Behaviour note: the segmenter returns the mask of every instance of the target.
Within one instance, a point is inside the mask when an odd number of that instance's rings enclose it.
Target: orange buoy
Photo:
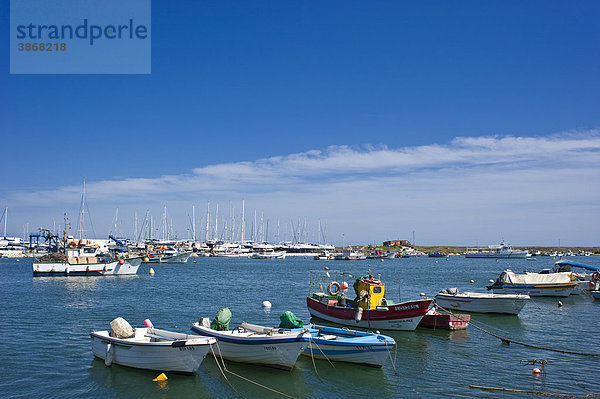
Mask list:
[[[348,283],[344,281],[341,283],[341,287],[342,291],[347,291],[348,287]]]
[[[324,270],[329,270],[329,268],[328,267],[324,267]]]
[[[536,369],[535,367],[532,371],[533,374],[540,374],[541,372],[541,370],[540,369],[536,367]]]

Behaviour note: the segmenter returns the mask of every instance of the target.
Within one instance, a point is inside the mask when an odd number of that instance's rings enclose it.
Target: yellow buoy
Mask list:
[[[154,269],[152,268],[149,269],[149,274],[152,275],[156,274],[155,273]]]
[[[162,381],[166,381],[168,379],[166,375],[163,373],[162,373],[159,375],[154,379],[152,380],[155,382]]]

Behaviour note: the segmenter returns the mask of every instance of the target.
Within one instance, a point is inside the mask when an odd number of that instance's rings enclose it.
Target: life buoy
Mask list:
[[[333,295],[331,296],[338,295],[341,291],[341,287],[339,283],[334,281],[335,282],[331,282],[328,286],[328,291],[329,295]],[[336,289],[334,290],[331,288],[335,287]]]
[[[600,272],[597,271],[592,274],[592,281],[596,282],[600,282]]]
[[[68,248],[69,248],[73,249],[77,247],[76,243],[72,241],[68,243]]]

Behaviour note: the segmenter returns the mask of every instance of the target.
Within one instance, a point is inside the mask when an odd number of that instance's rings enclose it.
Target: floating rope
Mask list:
[[[386,342],[386,345],[385,345],[388,352],[388,355],[390,359],[392,366],[395,375],[398,375],[397,368],[396,370],[397,351],[397,345],[392,345],[395,346],[395,355],[392,359],[391,351],[389,348],[389,346]]]
[[[221,360],[224,372],[231,374],[239,378],[256,385],[262,388],[291,399],[295,399],[294,397],[266,386],[257,382],[251,380],[238,374],[227,369],[218,343],[217,341],[217,347],[219,352],[219,356]],[[236,392],[241,395],[231,384],[225,375],[222,370],[222,373],[229,384]],[[218,361],[213,350],[213,357],[214,355],[216,360],[220,370],[221,370],[221,366]],[[212,350],[212,344],[211,346],[211,352]]]
[[[537,360],[539,359],[535,359],[531,360],[520,360],[520,364],[524,365],[522,366],[530,365],[534,365],[538,364],[541,365],[541,370],[544,374],[545,372],[545,366],[548,362],[548,361],[543,359]]]
[[[483,332],[499,339],[505,344],[509,344],[512,343],[536,349],[551,351],[561,353],[579,355],[583,356],[600,357],[600,354],[596,353],[589,353],[557,349],[539,346],[517,341],[513,340],[509,338],[502,337],[496,334],[486,330],[476,325],[472,319],[469,323],[471,326]],[[459,314],[455,314],[448,310],[438,305],[437,307],[462,320],[462,321],[469,322],[462,318]]]
[[[474,385],[469,385],[470,388],[492,391],[500,391],[522,393],[531,394],[543,396],[560,397],[569,398],[578,398],[587,399],[596,398],[600,398],[600,393],[579,394],[573,393],[556,393],[548,392],[534,391],[514,389],[493,387],[478,386]]]
[[[215,353],[213,349],[213,345],[211,344],[210,346],[212,354],[214,358],[221,373],[226,381],[233,390],[237,393],[243,397],[244,397],[240,392],[236,390],[227,377],[222,369],[219,361],[217,358]],[[218,345],[218,341],[216,344],[218,348],[220,354],[220,348]]]

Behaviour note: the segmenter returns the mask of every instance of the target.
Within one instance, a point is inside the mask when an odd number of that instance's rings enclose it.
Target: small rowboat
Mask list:
[[[437,311],[435,307],[432,307],[423,318],[417,326],[435,329],[458,330],[466,329],[469,324],[471,316],[464,314],[452,314]]]
[[[218,347],[214,352],[223,358],[231,361],[269,366],[286,370],[291,370],[294,366],[298,357],[308,345],[310,336],[305,330],[294,332],[282,329],[266,327],[245,323],[233,330],[226,330],[220,331],[212,329],[199,323],[193,323],[192,332],[201,335],[218,339]]]
[[[108,331],[97,331],[90,333],[92,341],[92,350],[95,356],[104,360],[106,365],[116,364],[141,369],[188,374],[194,374],[209,351],[211,345],[216,343],[215,338],[207,338],[152,328],[136,328],[132,338],[120,338],[112,337]]]
[[[507,294],[489,293],[467,292],[460,292],[455,288],[450,288],[440,291],[435,298],[436,304],[445,309],[482,313],[493,313],[514,315],[518,315],[521,310],[530,299],[530,295],[520,294]]]
[[[342,328],[314,325],[308,326],[310,336],[309,341],[309,346],[304,350],[302,354],[307,356],[311,356],[317,359],[324,359],[365,365],[373,367],[382,367],[383,365],[390,356],[389,355],[395,344],[395,340],[391,337],[377,333],[351,330],[347,328]],[[298,332],[303,329],[297,328],[290,331]]]

